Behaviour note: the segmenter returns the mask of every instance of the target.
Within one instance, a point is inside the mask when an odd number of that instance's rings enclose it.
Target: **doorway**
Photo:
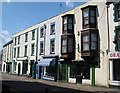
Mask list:
[[[19,62],[18,67],[18,76],[20,76],[20,72],[21,68],[20,70],[21,66]]]
[[[34,60],[31,60],[30,69],[30,77],[33,77],[34,73],[33,75],[34,71]]]
[[[62,64],[62,81],[66,81],[66,64]]]

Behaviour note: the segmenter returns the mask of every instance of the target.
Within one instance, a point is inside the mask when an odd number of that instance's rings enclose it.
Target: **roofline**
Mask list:
[[[15,33],[15,34],[12,35],[14,35],[20,32],[24,31],[31,27],[41,23],[53,18],[65,13],[74,9],[78,7],[87,3],[91,1],[92,0],[89,1],[84,3],[78,6],[66,11],[62,13],[56,15],[47,19],[37,23],[37,24],[31,26],[26,28],[26,29],[20,31]]]
[[[10,41],[3,45],[3,47],[4,47],[13,42],[13,40],[10,40]]]

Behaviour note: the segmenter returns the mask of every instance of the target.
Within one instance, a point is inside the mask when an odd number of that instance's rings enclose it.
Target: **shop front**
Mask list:
[[[6,71],[7,73],[11,73],[12,71],[12,62],[6,62]]]
[[[116,86],[120,86],[120,52],[109,52],[109,56],[110,68],[110,87],[113,86],[111,87]]]
[[[90,84],[91,80],[90,82],[90,66],[87,62],[81,61],[74,61],[69,65],[68,70],[69,75],[68,73],[69,78],[69,82],[72,83],[78,83],[82,84],[85,83]]]
[[[52,81],[57,81],[57,70],[58,66],[57,68],[58,64],[57,59],[55,58],[47,58],[43,59],[42,58],[39,62],[38,60],[38,64],[36,66],[36,79],[42,79]]]

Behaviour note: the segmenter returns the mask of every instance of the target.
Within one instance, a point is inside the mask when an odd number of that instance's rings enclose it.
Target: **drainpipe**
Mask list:
[[[45,55],[45,46],[46,34],[46,24],[44,24],[44,57]]]
[[[34,77],[33,77],[35,80],[36,76],[36,64],[38,57],[38,34],[39,26],[37,29],[37,35],[36,48],[36,60],[34,64]]]
[[[109,51],[110,53],[110,39],[109,26],[109,3],[108,2],[106,3],[107,7],[106,5],[107,9],[107,26],[108,38],[108,48],[107,55]],[[110,67],[109,58],[108,61],[108,82],[110,79]]]

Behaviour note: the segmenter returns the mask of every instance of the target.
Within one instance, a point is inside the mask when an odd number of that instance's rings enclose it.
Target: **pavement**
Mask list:
[[[2,73],[2,82],[3,88],[4,86],[7,90],[7,86],[8,86],[12,87],[10,89],[16,93],[15,91],[17,91],[17,93],[28,93],[32,92],[34,93],[36,92],[41,93],[41,92],[45,93],[54,92],[56,93],[56,90],[58,93],[58,91],[66,93],[72,92],[73,93],[73,92],[76,93],[120,93],[120,89],[116,88],[110,88],[97,86],[93,86],[80,84],[73,84],[69,83],[57,82],[50,81],[38,79],[39,80],[35,79],[29,78],[28,77],[18,76],[13,75],[5,74]],[[8,93],[7,91],[6,93]]]

